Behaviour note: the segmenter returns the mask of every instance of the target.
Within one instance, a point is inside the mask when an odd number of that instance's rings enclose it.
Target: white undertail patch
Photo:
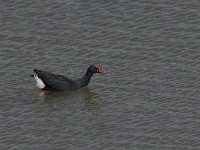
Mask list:
[[[44,82],[39,78],[37,74],[34,74],[34,77],[36,81],[36,86],[40,88],[41,89],[43,89],[45,86]]]

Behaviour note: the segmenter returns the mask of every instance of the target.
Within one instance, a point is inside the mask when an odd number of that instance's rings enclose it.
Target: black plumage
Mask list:
[[[87,70],[83,77],[79,78],[81,79],[73,80],[67,77],[62,75],[58,75],[48,72],[35,69],[33,70],[35,74],[35,78],[37,78],[37,77],[43,82],[45,86],[41,89],[46,90],[67,90],[80,88],[88,85],[90,81],[90,80],[94,73],[98,73],[103,74],[103,70],[101,69],[99,65],[91,65]]]

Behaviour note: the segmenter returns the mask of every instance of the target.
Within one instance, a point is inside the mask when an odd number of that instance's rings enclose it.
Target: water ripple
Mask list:
[[[200,94],[199,61],[199,9],[200,3],[194,0],[190,1],[183,0],[174,2],[168,0],[164,2],[152,1],[132,1],[128,0],[115,2],[106,0],[100,1],[64,1],[60,0],[51,2],[47,1],[31,1],[17,0],[0,2],[1,19],[0,32],[0,42],[1,46],[0,55],[1,81],[0,130],[1,134],[0,141],[1,149],[67,149],[114,149],[160,149],[165,150],[172,149],[199,149],[199,98]],[[84,74],[88,66],[95,63],[99,63],[106,72],[104,76],[95,75],[88,87],[80,90],[57,93],[44,93],[36,89],[34,81],[30,77],[33,67],[77,78]]]

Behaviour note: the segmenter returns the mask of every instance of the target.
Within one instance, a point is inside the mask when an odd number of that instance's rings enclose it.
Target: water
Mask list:
[[[200,2],[196,0],[160,1],[156,0],[148,1],[144,0],[138,1],[131,1],[127,0],[119,1],[96,0],[92,1],[86,0],[29,1],[21,0],[9,1],[0,1],[0,71],[1,75],[0,94],[0,150],[12,150],[33,149],[47,150],[51,149],[96,150],[120,149],[151,150],[159,149],[164,150],[200,150],[200,144],[200,99],[200,66],[199,38],[200,34],[200,17],[199,12]],[[30,76],[34,68],[45,70],[75,78],[82,76],[89,65],[94,63],[100,64],[105,71],[105,76],[95,75],[88,87],[83,88],[79,90],[53,93],[41,91],[35,87],[35,83]]]

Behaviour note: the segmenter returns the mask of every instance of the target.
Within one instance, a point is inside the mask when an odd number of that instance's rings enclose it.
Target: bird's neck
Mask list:
[[[88,71],[87,71],[83,77],[81,79],[80,87],[83,87],[88,85],[90,81],[90,80],[94,73],[92,73]]]

